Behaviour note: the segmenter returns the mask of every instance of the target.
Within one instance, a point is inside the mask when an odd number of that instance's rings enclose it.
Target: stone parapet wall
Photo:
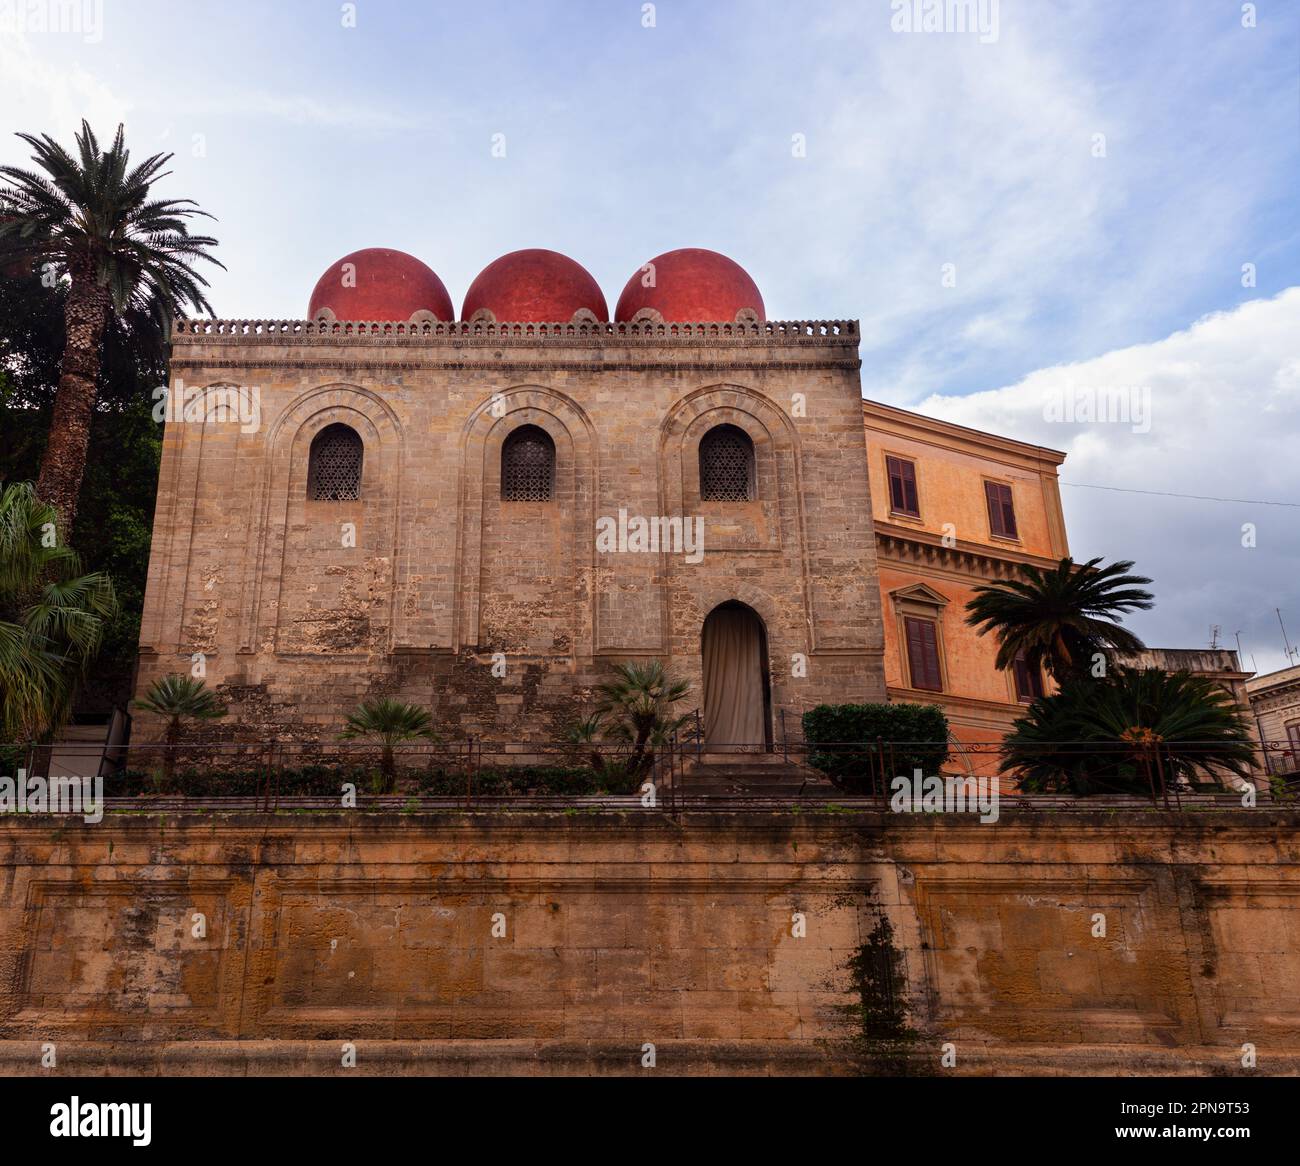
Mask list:
[[[1022,813],[1006,806],[1000,822],[858,813],[703,813],[675,819],[631,802],[625,811],[494,814],[110,814],[99,826],[11,816],[0,820],[0,1068],[7,1073],[640,1073],[650,1043],[659,1073],[1295,1073],[1300,1067],[1300,814],[1275,810],[1229,813],[1084,812]],[[356,1044],[357,1069],[340,1067],[342,1044]],[[54,1043],[58,1067],[41,1070],[42,1045]],[[1254,1045],[1257,1069],[1241,1067],[1244,1044]]]

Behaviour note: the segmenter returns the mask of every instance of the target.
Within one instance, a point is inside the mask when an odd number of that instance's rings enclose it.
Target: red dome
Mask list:
[[[324,309],[331,309],[336,319],[350,321],[407,321],[417,312],[428,311],[439,321],[455,320],[453,304],[441,279],[423,262],[404,252],[383,248],[367,248],[347,255],[332,265],[318,280],[310,299],[309,318],[315,320]]]
[[[525,249],[506,254],[489,264],[473,281],[465,297],[461,319],[468,321],[479,311],[489,312],[497,322],[569,322],[578,311],[589,310],[601,323],[608,320],[607,303],[596,281],[580,264],[557,252],[541,249]]]
[[[707,249],[681,248],[658,256],[633,274],[623,290],[615,310],[615,321],[630,321],[642,310],[657,312],[664,321],[734,321],[741,310],[752,310],[760,320],[765,319],[765,307],[757,286],[745,270],[728,257]],[[646,286],[653,275],[653,286]]]

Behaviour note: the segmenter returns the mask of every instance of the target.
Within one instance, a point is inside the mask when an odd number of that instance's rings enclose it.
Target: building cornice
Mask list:
[[[358,322],[327,320],[223,320],[187,319],[174,322],[173,345],[202,344],[300,344],[415,347],[430,345],[449,348],[500,347],[690,347],[826,347],[857,350],[861,335],[857,320],[663,323],[646,321],[618,322],[519,323],[482,321]]]
[[[1290,693],[1300,694],[1300,667],[1292,666],[1269,673],[1255,675],[1247,685],[1252,697]]]
[[[433,353],[422,359],[411,359],[409,350],[364,351],[348,352],[337,357],[304,358],[295,353],[276,352],[250,353],[242,357],[208,357],[202,349],[186,350],[175,351],[170,362],[172,370],[245,370],[252,366],[310,370],[371,369],[393,372],[415,371],[432,368],[456,371],[487,372],[553,372],[634,371],[673,374],[704,372],[709,373],[764,372],[794,369],[820,371],[857,371],[862,363],[856,358],[830,359],[808,359],[797,356],[784,360],[754,360],[732,359],[692,360],[688,366],[679,361],[650,359],[542,360],[498,356],[475,360],[452,359]]]
[[[945,545],[941,537],[901,527],[878,519],[874,524],[878,555],[884,561],[919,566],[930,566],[953,573],[985,579],[1010,577],[1017,574],[1019,565],[1027,565],[1048,569],[1057,567],[1059,560],[983,544],[954,540],[951,546]]]
[[[314,321],[178,320],[172,336],[172,365],[174,369],[240,370],[255,366],[311,370],[374,369],[396,372],[433,368],[464,371],[642,371],[672,374],[686,370],[680,354],[691,351],[690,372],[812,370],[857,371],[860,367],[858,321],[784,321],[695,323],[608,323],[576,321],[565,323],[445,322],[345,322],[322,319]]]
[[[1067,457],[1064,452],[960,425],[882,403],[864,399],[862,403],[865,421],[870,426],[918,440],[947,449],[956,449],[986,457],[991,453],[1000,454],[1005,459],[1030,468],[1055,470]]]

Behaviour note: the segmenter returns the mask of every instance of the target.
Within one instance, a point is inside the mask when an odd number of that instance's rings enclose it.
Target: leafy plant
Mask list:
[[[570,724],[564,732],[564,739],[569,743],[587,747],[590,764],[597,773],[603,772],[607,763],[598,746],[598,742],[604,732],[604,714],[597,712],[582,718]]]
[[[1005,740],[1007,751],[1000,770],[1015,776],[1025,791],[1060,791],[1083,795],[1114,791],[1153,797],[1177,783],[1194,783],[1206,775],[1230,774],[1248,780],[1256,763],[1250,728],[1230,696],[1212,681],[1185,671],[1170,673],[1157,668],[1138,669],[1122,667],[1103,680],[1080,677],[1068,680],[1057,693],[1036,700]]]
[[[143,698],[135,701],[133,706],[140,710],[152,713],[165,719],[163,771],[163,788],[170,792],[173,788],[178,749],[183,722],[189,720],[207,720],[218,719],[227,715],[227,709],[212,691],[207,689],[204,682],[193,677],[177,674],[169,674],[155,680]]]
[[[855,793],[884,792],[893,776],[910,776],[918,767],[925,776],[937,775],[949,756],[947,720],[939,706],[899,703],[895,704],[822,704],[804,713],[802,720],[805,740],[810,745],[809,764],[825,773],[838,788]]]
[[[206,215],[190,200],[152,199],[152,186],[164,177],[170,154],[155,154],[131,169],[121,124],[109,149],[104,151],[85,120],[75,141],[76,157],[48,135],[18,135],[34,152],[35,170],[0,165],[0,177],[8,184],[0,192],[0,260],[54,273],[69,280],[65,309],[65,343],[54,410],[36,493],[57,510],[62,528],[70,534],[84,472],[102,359],[102,343],[110,317],[147,312],[165,332],[177,310],[187,305],[211,311],[205,296],[206,280],[193,269],[198,260],[219,264],[209,251],[217,242],[210,237],[190,234],[188,219]]]
[[[1019,577],[975,586],[975,596],[966,604],[966,623],[983,634],[994,633],[1000,641],[996,664],[999,669],[1010,669],[1021,655],[1030,667],[1046,666],[1058,683],[1075,674],[1086,674],[1095,654],[1109,652],[1127,656],[1143,650],[1143,642],[1118,623],[1120,615],[1135,610],[1147,610],[1153,606],[1153,596],[1142,587],[1152,580],[1128,573],[1133,563],[1124,559],[1100,568],[1100,557],[1078,565],[1067,556],[1054,569],[1043,570],[1028,564],[1019,565]]]
[[[82,574],[78,555],[56,539],[57,516],[53,508],[39,501],[30,483],[15,483],[0,490],[0,727],[9,741],[44,740],[67,716],[76,684],[99,649],[106,628],[118,609],[111,581],[102,573]]]
[[[1300,799],[1300,784],[1288,780],[1286,776],[1274,773],[1269,775],[1268,780],[1271,796],[1275,802],[1290,804]]]
[[[631,747],[631,755],[627,762],[628,772],[635,777],[641,776],[653,765],[655,754],[687,720],[687,716],[674,714],[673,709],[691,690],[688,682],[671,678],[658,660],[642,664],[631,662],[615,665],[613,679],[600,686],[601,701],[596,714],[603,719],[603,736]]]
[[[637,783],[620,764],[606,764],[602,771],[584,767],[544,766],[485,767],[476,771],[472,779],[472,793],[476,796],[517,796],[534,792],[549,796],[579,796],[632,793],[637,787]],[[441,770],[421,775],[419,782],[421,793],[438,796],[464,796],[467,791],[467,778],[463,771]]]
[[[382,745],[380,781],[374,792],[393,792],[397,785],[395,748],[399,743],[420,739],[437,740],[429,712],[415,705],[386,697],[361,703],[348,717],[346,728],[339,735],[341,739],[371,738],[379,740]]]

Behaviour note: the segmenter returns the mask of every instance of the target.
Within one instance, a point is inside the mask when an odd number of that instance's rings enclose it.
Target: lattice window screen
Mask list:
[[[502,452],[502,498],[506,501],[551,501],[553,497],[555,452],[553,443],[548,435],[536,426],[525,426],[514,432],[505,442]]]
[[[358,434],[348,426],[334,423],[322,430],[312,442],[309,462],[308,495],[311,500],[339,501],[359,499],[363,454],[363,444]]]
[[[753,499],[753,447],[749,438],[743,431],[731,426],[719,426],[708,432],[700,443],[700,471],[701,499],[708,501],[748,501]]]

